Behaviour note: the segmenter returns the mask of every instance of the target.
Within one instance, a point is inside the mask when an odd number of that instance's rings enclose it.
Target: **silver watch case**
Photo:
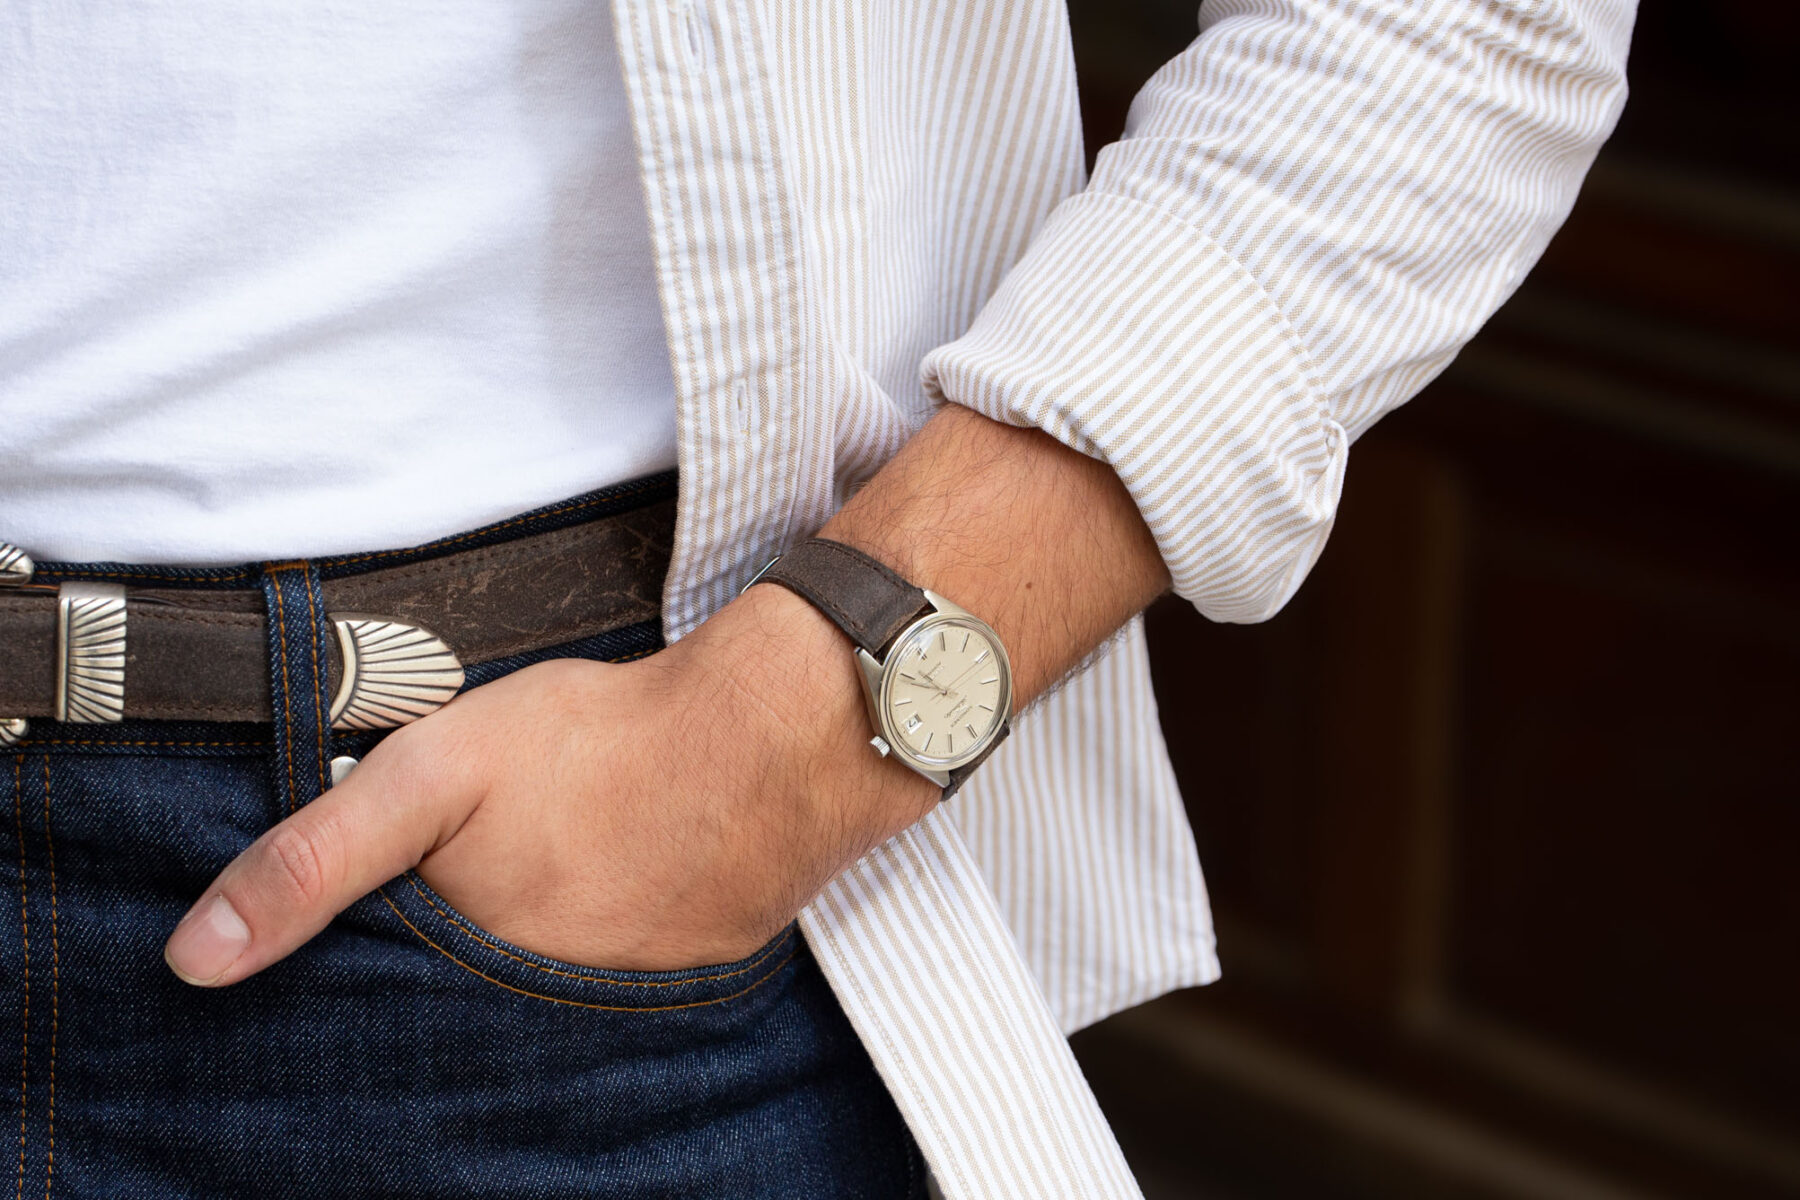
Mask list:
[[[882,755],[891,755],[941,787],[950,787],[950,772],[977,759],[990,748],[1010,722],[1012,714],[1012,672],[1005,645],[989,624],[930,590],[922,592],[935,611],[913,621],[892,639],[885,662],[859,647],[855,653],[871,723],[880,733],[871,742]],[[1001,670],[1000,710],[1003,715],[993,728],[967,751],[946,757],[921,756],[910,751],[889,720],[888,694],[897,679],[896,654],[919,630],[941,627],[973,627],[994,645]]]

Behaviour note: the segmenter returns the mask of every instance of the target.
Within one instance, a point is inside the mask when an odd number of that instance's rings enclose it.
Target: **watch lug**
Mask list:
[[[855,656],[866,697],[873,701],[879,694],[883,669],[882,664],[864,649],[858,648],[855,652]]]
[[[971,613],[927,588],[921,590],[927,601],[940,613],[968,617],[974,617]]]
[[[951,781],[949,772],[933,770],[925,770],[918,772],[935,783],[941,788],[949,788]]]
[[[865,650],[858,647],[853,656],[859,669],[858,676],[862,684],[865,704],[872,726],[879,732],[884,732],[885,728],[880,718],[878,706],[883,670],[882,664]]]

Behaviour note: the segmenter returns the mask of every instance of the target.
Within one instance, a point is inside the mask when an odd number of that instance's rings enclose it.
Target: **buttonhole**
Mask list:
[[[689,0],[682,7],[682,17],[688,52],[691,60],[695,65],[705,66],[707,62],[706,52],[708,41],[696,4]]]
[[[734,386],[733,393],[734,420],[738,432],[745,432],[750,426],[750,408],[747,385],[740,379]]]

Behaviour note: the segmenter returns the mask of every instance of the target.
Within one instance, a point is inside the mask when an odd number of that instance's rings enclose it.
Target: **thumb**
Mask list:
[[[222,986],[237,982],[282,959],[308,941],[353,901],[417,863],[463,820],[468,807],[438,786],[450,773],[410,771],[396,764],[419,756],[380,753],[398,738],[390,738],[344,781],[263,834],[224,869],[177,925],[163,951],[166,963],[183,981],[200,986]]]

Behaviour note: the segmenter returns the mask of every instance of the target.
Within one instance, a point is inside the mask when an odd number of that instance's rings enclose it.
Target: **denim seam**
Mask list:
[[[19,1108],[20,1120],[18,1181],[16,1195],[22,1199],[25,1168],[28,1094],[29,1008],[29,933],[27,899],[26,860],[22,810],[24,756],[15,758],[15,824],[19,849],[19,881],[21,901],[21,932],[23,952],[22,984],[23,988],[21,1070],[19,1093]]]
[[[785,947],[792,936],[791,932],[760,952],[747,964],[735,970],[675,980],[661,981],[631,980],[552,967],[537,963],[512,952],[482,936],[468,924],[433,901],[409,872],[407,881],[422,901],[447,924],[488,949],[539,971],[584,982],[633,987],[659,988],[674,987],[731,978],[752,972],[768,958]]]
[[[243,748],[266,749],[270,746],[270,741],[178,741],[144,740],[124,742],[101,739],[33,739],[26,744],[32,747],[49,746],[99,746],[145,748],[154,747],[175,748]]]
[[[309,640],[312,658],[317,742],[316,766],[320,794],[329,789],[326,679],[320,665],[319,644],[323,636],[326,622],[321,589],[315,586],[316,573],[308,569],[304,576],[312,628]]]
[[[43,756],[44,826],[50,880],[52,955],[52,1016],[49,1054],[48,1135],[44,1197],[49,1200],[54,1178],[54,1131],[56,1092],[57,1043],[59,1027],[60,957],[58,931],[58,913],[54,848],[51,827],[51,770],[49,756]]]
[[[269,567],[269,573],[275,577],[272,590],[276,603],[275,624],[279,646],[280,672],[282,682],[280,708],[287,735],[279,750],[286,770],[287,787],[284,799],[287,812],[291,814],[294,810],[293,798],[295,789],[292,743],[293,739],[293,714],[287,662],[288,652],[284,611],[283,590],[279,573],[287,564]]]
[[[762,977],[742,990],[731,995],[710,1000],[663,1006],[634,1006],[610,1005],[566,999],[535,992],[509,984],[484,973],[437,944],[408,920],[383,889],[380,893],[383,900],[412,933],[441,955],[478,978],[503,989],[528,997],[553,1003],[599,1011],[648,1014],[714,1006],[737,1000],[762,986],[777,975],[798,953],[797,947],[777,963]]]
[[[115,578],[151,582],[181,582],[166,575],[151,571],[91,570],[83,568],[79,573],[82,578]],[[202,582],[211,583],[224,583],[251,578],[254,573],[251,569],[221,571],[220,573],[206,576]],[[62,572],[49,571],[45,574],[58,575]]]

